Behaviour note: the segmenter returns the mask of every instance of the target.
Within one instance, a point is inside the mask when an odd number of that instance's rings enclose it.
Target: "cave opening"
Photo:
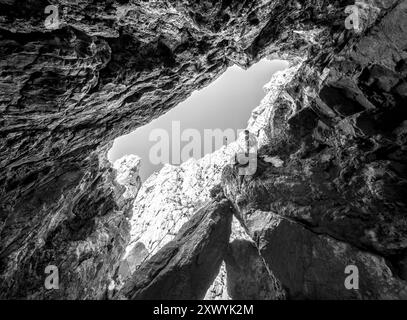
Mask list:
[[[246,126],[253,109],[258,106],[265,94],[263,87],[270,79],[274,73],[284,70],[288,67],[288,62],[283,60],[272,60],[264,58],[246,70],[234,65],[230,67],[217,79],[208,86],[195,92],[186,100],[162,116],[126,135],[116,138],[107,158],[113,163],[127,155],[135,155],[141,158],[140,176],[143,182],[152,174],[159,171],[166,163],[173,165],[180,165],[186,159],[180,155],[182,148],[192,141],[182,139],[184,134],[193,131],[199,136],[201,147],[199,152],[191,152],[189,156],[197,160],[209,153],[216,151],[220,146],[211,140],[209,149],[205,145],[204,138],[207,130],[219,130],[224,133],[233,131],[235,133],[224,137],[223,144],[228,144],[235,141],[239,131],[243,130]],[[154,162],[151,158],[151,151],[158,142],[157,132],[167,134],[168,138],[164,143],[169,146],[167,152],[168,156],[167,161]]]

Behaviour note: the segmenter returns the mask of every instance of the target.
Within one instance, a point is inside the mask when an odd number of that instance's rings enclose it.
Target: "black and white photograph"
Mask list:
[[[0,300],[83,301],[95,300],[123,305],[144,301],[134,305],[156,319],[205,315],[250,315],[255,318],[257,302],[268,310],[285,301],[407,300],[407,0],[78,0],[0,0]]]

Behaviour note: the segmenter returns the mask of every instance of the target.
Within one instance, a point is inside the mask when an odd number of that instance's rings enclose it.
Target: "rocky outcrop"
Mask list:
[[[177,236],[160,250],[150,259],[141,265],[139,269],[132,275],[131,280],[125,284],[119,295],[132,299],[202,299],[215,277],[220,267],[228,244],[233,209],[229,201],[225,200],[213,201],[204,206],[182,227]]]
[[[359,20],[350,30],[345,27],[347,1],[218,1],[120,1],[98,2],[83,0],[75,4],[65,1],[53,1],[59,8],[59,21],[45,28],[47,1],[11,1],[0,1],[0,293],[4,298],[101,298],[126,248],[131,261],[142,261],[140,257],[150,254],[152,242],[128,242],[136,237],[134,219],[127,226],[131,191],[117,183],[114,172],[101,156],[112,140],[156,118],[217,77],[232,63],[245,67],[268,55],[290,60],[291,67],[283,81],[269,87],[267,98],[255,111],[248,128],[258,139],[257,170],[256,175],[240,176],[238,167],[223,159],[216,174],[228,199],[236,210],[236,216],[254,241],[267,269],[280,281],[289,298],[403,298],[406,276],[406,152],[407,2],[400,0],[363,0],[356,3]],[[359,292],[346,291],[338,284],[346,263],[356,264],[364,273]],[[60,268],[61,291],[45,291],[43,287],[44,269],[50,263]],[[134,298],[152,293],[145,281]],[[293,263],[288,277],[281,256]],[[188,292],[201,298],[202,287]],[[303,268],[294,262],[299,260],[310,262]],[[200,197],[191,197],[192,210]],[[298,248],[289,239],[302,242]],[[146,277],[156,284],[159,279]]]

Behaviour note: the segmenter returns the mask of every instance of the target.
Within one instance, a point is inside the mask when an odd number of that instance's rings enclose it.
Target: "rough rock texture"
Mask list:
[[[7,268],[2,270],[0,297],[4,299],[16,298],[43,299],[104,299],[110,280],[114,275],[120,259],[129,240],[130,225],[128,219],[131,212],[133,198],[129,198],[125,196],[127,185],[117,183],[116,178],[116,171],[112,169],[103,152],[100,158],[93,157],[89,166],[92,170],[79,180],[79,184],[63,194],[58,194],[50,187],[41,188],[35,191],[45,200],[53,202],[54,216],[48,216],[41,212],[37,212],[38,225],[42,227],[37,230],[38,234],[30,234],[23,247],[16,251],[9,251]],[[49,265],[54,265],[58,267],[59,275],[59,290],[47,290],[44,285],[45,269]],[[54,180],[55,185],[69,182],[73,183],[76,177],[73,173],[69,172]],[[18,238],[12,239],[1,245],[6,245],[9,250],[19,243],[26,234],[20,234]],[[27,215],[35,212],[26,212]],[[35,203],[30,205],[34,208]]]
[[[123,196],[127,198],[131,198],[133,199],[137,196],[138,192],[141,187],[142,183],[139,174],[140,167],[141,163],[141,159],[138,157],[133,155],[129,155],[117,160],[112,167],[116,170],[116,181],[120,184],[126,186],[126,192]]]
[[[223,166],[217,166],[216,162],[208,162],[206,158],[199,161],[190,160],[179,167],[168,165],[164,166],[160,172],[154,174],[144,182],[135,199],[132,217],[130,221],[130,241],[127,246],[125,254],[122,259],[121,268],[118,275],[122,279],[117,279],[120,284],[127,278],[145,261],[151,257],[175,237],[181,228],[196,212],[203,204],[211,199],[208,189],[212,187],[214,183],[219,182]]]
[[[220,267],[219,272],[215,279],[209,288],[205,295],[204,300],[232,300],[227,290],[227,279],[226,266],[224,261],[223,261]]]
[[[307,61],[302,63],[295,77],[285,88],[267,116],[266,140],[260,143],[259,159],[278,157],[281,162],[278,167],[260,160],[256,175],[241,179],[236,168],[230,166],[223,171],[223,184],[226,195],[232,200],[270,269],[274,272],[288,293],[288,298],[405,298],[405,268],[407,223],[406,214],[406,110],[406,96],[398,89],[406,83],[405,71],[407,40],[406,34],[407,26],[406,12],[407,2],[393,2],[393,7],[382,16],[358,38],[353,40],[318,69]],[[344,291],[345,267],[352,262],[364,271],[363,285],[358,292]],[[284,225],[285,233],[270,222],[276,215],[291,222]],[[288,274],[281,271],[295,265]],[[321,272],[325,268],[334,273]],[[373,285],[376,280],[381,285]]]
[[[60,29],[51,30],[44,28],[46,0],[25,2],[9,0],[0,2],[0,288],[2,297],[97,298],[102,296],[130,238],[125,217],[130,200],[123,197],[124,188],[115,182],[114,173],[101,158],[111,140],[152,120],[216,78],[233,62],[245,67],[270,54],[290,61],[293,72],[277,91],[270,86],[270,100],[256,110],[248,126],[259,139],[258,171],[255,176],[240,178],[236,167],[230,165],[223,171],[222,184],[225,193],[236,209],[238,217],[255,241],[270,271],[275,257],[282,253],[270,243],[281,229],[268,222],[276,216],[289,220],[289,225],[281,224],[293,238],[304,239],[303,248],[313,248],[317,257],[332,257],[331,251],[343,246],[346,254],[338,256],[340,267],[349,259],[356,262],[371,275],[378,273],[381,285],[361,289],[351,298],[402,298],[407,271],[406,167],[407,97],[407,2],[403,0],[359,0],[360,25],[357,30],[346,30],[344,9],[351,1],[288,1],[283,0],[227,1],[99,1],[81,0],[74,4],[68,1],[51,1],[60,6]],[[329,298],[327,291],[307,291],[303,288],[337,287],[337,275],[311,276],[312,285],[294,284],[281,273],[278,277],[290,298]],[[43,292],[44,266],[58,264],[63,290]],[[288,251],[290,261],[313,256],[313,251]],[[319,266],[311,265],[311,272],[334,263],[322,258]],[[337,298],[348,298],[350,293],[334,289]],[[293,277],[302,274],[302,269],[294,268]]]
[[[204,202],[208,201],[213,197],[217,197],[216,186],[220,181],[222,168],[229,164],[242,143],[241,139],[197,161],[192,159],[178,167],[167,165],[157,173],[153,174],[142,186],[134,202],[133,215],[130,222],[131,226],[130,241],[125,254],[122,259],[116,282],[115,290],[119,289],[141,265],[154,255],[176,236],[182,226],[191,218]],[[228,299],[248,299],[257,297],[259,299],[276,299],[284,296],[281,289],[273,287],[278,286],[273,275],[269,275],[268,271],[258,253],[246,249],[242,256],[235,257],[231,254],[230,259],[226,259],[227,255],[222,256],[223,263],[215,280],[205,295],[205,299],[209,300]],[[253,243],[247,234],[235,217],[232,222],[230,241],[241,240],[246,244]],[[257,278],[259,286],[263,286],[258,294],[255,287],[248,289],[252,283],[247,284],[243,289],[235,289],[241,284],[243,275],[248,276],[243,270],[252,270],[252,280]],[[270,101],[273,92],[270,87],[275,88],[289,72],[282,72],[276,74],[267,86],[267,95],[264,101]],[[249,260],[239,259],[246,256],[254,260],[252,265]],[[226,272],[229,268],[235,273],[230,277]],[[233,245],[227,250],[233,252]],[[244,289],[246,296],[241,295]],[[255,248],[251,245],[251,249]]]
[[[265,223],[260,230],[254,230],[261,256],[265,259],[267,264],[282,284],[290,299],[407,299],[407,283],[396,278],[382,257],[363,251],[325,235],[318,235],[297,223],[285,220],[276,216],[272,217],[262,212],[258,212],[254,215],[267,215],[269,219],[268,223],[264,220],[258,218],[256,224],[260,221]],[[344,285],[344,280],[347,276],[345,270],[347,266],[357,266],[359,270],[359,290],[348,290]],[[244,251],[240,248],[235,248],[237,256]],[[254,284],[243,286],[244,289],[251,288],[256,288]],[[241,277],[247,281],[252,279]],[[254,294],[262,292],[258,290]],[[228,271],[228,275],[233,273]]]
[[[229,201],[224,199],[217,201],[211,201],[203,207],[182,227],[177,236],[160,250],[150,259],[141,265],[139,269],[132,275],[132,280],[128,281],[118,294],[131,299],[202,299],[215,278],[227,247],[230,235],[233,210]]]
[[[284,299],[285,293],[279,282],[275,277],[267,268],[255,245],[250,241],[238,239],[230,243],[228,252],[225,257],[227,280],[227,288],[231,298],[237,300],[271,300]]]
[[[257,44],[263,30],[273,17],[272,12],[275,7],[281,8],[281,2],[257,1],[246,5],[238,1],[213,3],[204,1],[197,3],[178,1],[76,1],[53,1],[59,8],[60,24],[56,30],[46,29],[44,25],[48,14],[43,13],[49,1],[0,1],[0,136],[0,278],[24,282],[31,274],[28,262],[32,252],[40,250],[50,230],[49,220],[58,221],[58,198],[66,199],[65,207],[69,206],[83,179],[92,172],[92,160],[112,139],[152,120],[182,101],[195,90],[209,84],[233,62],[245,65],[257,60],[265,46]],[[1,281],[1,292],[6,296],[11,295],[5,281]],[[95,221],[98,212],[80,212]],[[45,263],[59,258],[50,255]]]
[[[179,166],[165,165],[159,172],[155,173],[144,182],[135,199],[131,224],[131,240],[126,250],[125,259],[132,250],[133,246],[143,245],[149,253],[149,255],[153,255],[174,237],[180,229],[202,205],[211,199],[211,192],[220,182],[223,168],[230,163],[238,143],[234,143],[198,160],[191,159]],[[132,265],[133,269],[138,266]]]
[[[223,262],[220,269],[218,274],[211,286],[208,290],[205,296],[204,300],[231,300],[235,298],[231,293],[228,287],[234,286],[229,283],[231,281],[230,277],[228,280],[227,267],[229,267],[228,263],[233,259],[230,259],[231,243],[235,241],[241,241],[249,243],[254,244],[252,240],[249,236],[247,232],[236,218],[236,215],[232,218],[231,233],[229,240],[229,244],[226,252],[223,258]],[[250,268],[250,264],[239,264],[240,265],[234,264],[239,268]],[[237,262],[235,260],[233,263]],[[275,277],[271,276],[273,279]]]
[[[176,236],[181,228],[196,212],[204,203],[210,200],[212,195],[216,197],[216,186],[220,181],[222,168],[228,164],[239,147],[239,140],[197,161],[192,159],[178,167],[167,165],[144,182],[134,202],[133,215],[130,221],[131,227],[130,235],[131,239],[126,249],[126,253],[122,259],[116,282],[115,290],[119,289],[141,265],[155,254]],[[228,266],[223,262],[217,277],[205,295],[205,299],[212,300],[235,298],[229,296],[227,288],[227,275],[226,270]],[[249,241],[251,240],[235,217],[232,222],[230,241],[237,239]],[[236,259],[232,262],[236,268],[250,268],[249,263],[236,265]],[[275,297],[272,291],[257,296],[261,298]],[[266,268],[262,269],[258,264],[254,267],[264,272]],[[267,274],[266,281],[272,281]],[[275,78],[281,80],[278,73]]]

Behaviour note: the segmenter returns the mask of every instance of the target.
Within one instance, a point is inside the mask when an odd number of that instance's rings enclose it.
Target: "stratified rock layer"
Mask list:
[[[323,235],[318,235],[298,224],[276,217],[269,224],[265,223],[262,230],[256,231],[255,236],[257,240],[261,255],[275,275],[280,281],[287,292],[287,296],[292,299],[407,299],[407,283],[395,277],[383,258],[373,254],[359,250],[350,245]],[[345,285],[345,278],[352,277],[353,273],[346,270],[348,266],[356,266],[358,270],[357,290],[349,290]]]
[[[131,299],[202,299],[214,279],[220,267],[227,248],[231,230],[231,223],[233,212],[230,202],[225,200],[213,201],[203,207],[182,227],[177,236],[160,250],[150,259],[141,265],[139,269],[132,274],[131,280],[127,282],[119,294]]]
[[[270,273],[256,247],[252,242],[245,240],[235,240],[230,243],[228,252],[225,258],[227,279],[227,289],[232,299],[239,300],[276,300],[285,298],[285,293],[279,282],[274,275]]]

